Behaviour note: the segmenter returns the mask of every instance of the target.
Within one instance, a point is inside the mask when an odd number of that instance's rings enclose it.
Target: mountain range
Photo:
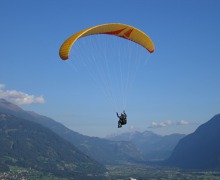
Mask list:
[[[145,160],[152,161],[156,161],[166,159],[170,156],[174,148],[177,144],[179,140],[186,136],[182,134],[176,134],[166,135],[164,136],[156,134],[150,131],[138,132],[139,131],[134,131],[132,132],[128,132],[116,135],[114,135],[108,136],[108,139],[116,141],[125,141],[133,143],[138,150],[143,155]]]
[[[8,169],[7,165],[19,165],[32,167],[36,164],[36,169],[41,170],[46,164],[54,168],[58,173],[62,173],[62,166],[67,168],[66,174],[71,173],[72,168],[87,169],[87,172],[103,173],[106,169],[99,163],[106,164],[117,164],[137,162],[142,163],[151,160],[160,160],[167,159],[160,164],[171,167],[177,167],[185,169],[220,169],[220,114],[216,115],[208,121],[197,128],[195,132],[188,135],[174,134],[166,136],[160,136],[149,131],[139,132],[136,131],[108,137],[108,139],[86,136],[71,130],[50,118],[40,115],[36,113],[23,110],[22,108],[3,99],[0,99],[0,133],[1,139],[0,160],[0,169]],[[52,156],[48,160],[48,153]],[[45,166],[45,171],[47,171],[48,166]],[[43,161],[45,164],[39,165]],[[56,162],[57,166],[53,166]],[[35,156],[31,155],[33,152]],[[71,158],[69,160],[67,156]]]
[[[170,166],[178,167],[186,169],[212,169],[210,170],[216,169],[220,170],[220,114],[217,114],[212,118],[208,121],[197,128],[195,132],[186,136],[186,137],[182,138],[174,149],[170,157],[167,159],[166,164]]]

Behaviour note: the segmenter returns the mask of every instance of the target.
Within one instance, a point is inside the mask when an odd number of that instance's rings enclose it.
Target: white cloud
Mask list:
[[[159,125],[160,127],[164,127],[169,126],[173,124],[172,121],[168,120],[169,121],[160,122]]]
[[[151,125],[147,128],[158,128],[170,126],[177,125],[185,125],[189,124],[189,122],[185,120],[182,120],[178,122],[173,122],[169,120],[161,122],[154,122],[156,121],[151,122]]]
[[[185,120],[182,120],[176,124],[181,125],[185,125],[189,124],[189,122]]]
[[[4,84],[0,84],[0,98],[6,99],[7,100],[18,105],[22,105],[36,103],[44,103],[45,101],[44,97],[42,96],[35,97],[34,95],[30,95],[26,93],[20,91],[12,90],[4,90],[5,86]]]

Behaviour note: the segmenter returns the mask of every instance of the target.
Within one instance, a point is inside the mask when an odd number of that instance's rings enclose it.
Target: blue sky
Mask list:
[[[181,133],[189,133],[194,131],[196,127],[205,122],[220,111],[220,60],[220,0],[175,0],[158,0],[154,1],[142,0],[137,1],[125,0],[120,1],[114,0],[110,1],[92,0],[79,1],[65,0],[40,0],[36,1],[20,0],[1,0],[0,5],[0,17],[1,27],[0,40],[1,61],[0,72],[0,96],[18,104],[26,110],[30,110],[50,117],[76,131],[86,135],[103,137],[107,135],[135,129],[140,131],[149,130],[162,134]],[[126,111],[128,115],[128,124],[121,129],[117,129],[117,118],[114,109],[99,89],[102,85],[95,84],[81,66],[74,62],[74,52],[69,62],[65,62],[60,59],[58,53],[60,47],[64,40],[78,31],[91,26],[114,22],[128,24],[140,29],[150,36],[155,45],[155,51],[140,68],[127,99]],[[93,52],[96,58],[99,54],[98,50]],[[119,89],[116,83],[113,88]],[[82,48],[80,42],[77,47]],[[119,106],[118,111],[123,111]],[[94,42],[93,46],[99,43]]]

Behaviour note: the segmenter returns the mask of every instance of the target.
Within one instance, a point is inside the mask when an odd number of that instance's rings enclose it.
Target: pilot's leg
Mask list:
[[[118,128],[122,127],[121,126],[120,121],[118,121]]]

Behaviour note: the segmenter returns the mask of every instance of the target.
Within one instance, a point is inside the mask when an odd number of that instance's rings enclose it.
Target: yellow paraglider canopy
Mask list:
[[[62,60],[67,60],[69,57],[69,53],[71,49],[72,46],[76,40],[82,37],[98,34],[105,34],[112,35],[127,39],[139,44],[145,48],[151,53],[154,52],[154,45],[152,41],[145,33],[140,30],[136,28],[125,24],[115,23],[109,23],[111,24],[106,24],[95,26],[82,30],[75,34],[74,34],[65,41],[60,48],[59,54]]]

